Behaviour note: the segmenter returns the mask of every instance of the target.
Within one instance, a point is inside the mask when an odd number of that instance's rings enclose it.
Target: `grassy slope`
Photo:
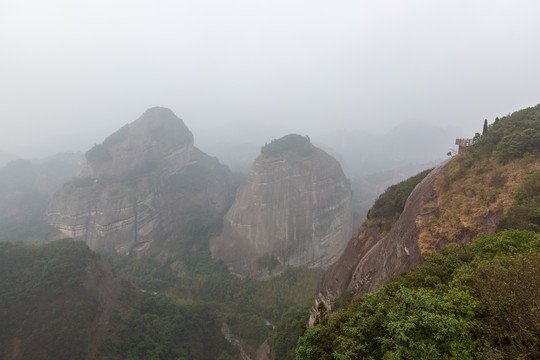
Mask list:
[[[515,193],[525,179],[540,170],[540,106],[520,111],[496,121],[471,149],[465,154],[454,157],[448,166],[448,170],[445,175],[436,180],[435,195],[432,202],[426,204],[416,222],[419,233],[419,245],[423,254],[431,253],[439,248],[439,243],[450,242],[466,233],[470,238],[482,232],[494,233],[498,222],[507,215],[515,200]]]

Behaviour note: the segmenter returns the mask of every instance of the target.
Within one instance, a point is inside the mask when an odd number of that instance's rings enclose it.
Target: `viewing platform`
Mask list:
[[[466,152],[467,147],[474,145],[475,143],[474,139],[462,138],[460,139],[456,139],[456,140],[455,144],[458,145],[458,155]]]

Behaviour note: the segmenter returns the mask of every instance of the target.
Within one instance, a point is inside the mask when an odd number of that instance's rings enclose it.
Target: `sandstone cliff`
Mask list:
[[[316,302],[311,311],[310,323],[314,321],[317,313],[318,303],[322,301],[328,309],[331,309],[332,302],[345,291],[354,297],[370,291],[393,275],[400,273],[418,265],[421,261],[421,256],[417,242],[418,234],[415,224],[415,219],[424,205],[433,199],[434,195],[433,190],[434,181],[447,165],[445,164],[431,171],[415,188],[408,198],[405,208],[398,220],[393,225],[388,232],[380,227],[366,222],[355,234],[347,246],[339,261],[329,268],[323,277],[319,286]]]
[[[399,218],[386,230],[377,225],[376,221],[366,221],[354,235],[340,259],[328,269],[320,283],[315,304],[311,311],[311,323],[315,320],[319,303],[323,302],[328,309],[341,294],[354,298],[371,291],[391,277],[416,266],[422,261],[422,257],[451,244],[468,242],[479,233],[493,234],[502,220],[514,204],[517,192],[523,181],[540,170],[540,161],[537,145],[540,141],[537,130],[540,125],[538,120],[539,107],[519,112],[494,124],[489,133],[481,138],[476,147],[466,154],[456,156],[445,164],[433,170],[412,191]],[[515,151],[518,146],[523,147],[525,151]],[[515,136],[516,131],[521,137]]]
[[[298,266],[303,265],[326,268],[336,260],[343,250],[352,232],[351,192],[349,183],[342,171],[340,164],[332,157],[309,143],[309,139],[294,135],[289,135],[264,147],[262,153],[255,161],[247,177],[238,189],[235,202],[225,216],[223,233],[211,242],[211,253],[216,258],[223,259],[233,272],[250,277],[264,277],[277,272],[287,266]]]
[[[231,202],[232,192],[230,171],[216,159],[208,156],[193,145],[193,135],[181,120],[167,108],[150,108],[136,121],[123,127],[87,152],[85,165],[80,175],[67,183],[55,194],[46,211],[47,222],[60,231],[63,236],[83,240],[94,250],[110,250],[128,254],[140,255],[160,246],[166,238],[174,233],[178,221],[187,213],[222,213]]]

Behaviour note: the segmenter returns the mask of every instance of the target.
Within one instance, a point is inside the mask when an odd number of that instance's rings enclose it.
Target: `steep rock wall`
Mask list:
[[[315,304],[311,310],[310,323],[316,319],[318,303],[323,302],[329,310],[333,301],[346,291],[354,298],[371,291],[391,277],[419,265],[423,256],[441,249],[451,244],[460,244],[467,243],[479,233],[491,234],[495,232],[498,224],[514,201],[513,194],[525,176],[540,169],[540,159],[520,159],[502,164],[491,158],[478,159],[475,166],[467,166],[469,159],[460,155],[430,172],[422,182],[418,184],[409,196],[403,212],[387,234],[382,235],[376,228],[361,227],[351,240],[342,256],[324,275],[318,288]]]
[[[353,296],[358,296],[371,290],[394,275],[418,265],[422,261],[417,241],[419,235],[415,225],[415,220],[426,203],[433,201],[434,197],[434,183],[437,177],[445,169],[446,164],[431,171],[409,196],[404,211],[388,233],[381,238],[379,232],[376,228],[360,228],[348,244],[346,249],[340,258],[324,275],[318,288],[317,298],[311,310],[310,325],[314,323],[319,302],[323,302],[327,308],[331,309],[332,302],[346,290]]]
[[[350,185],[337,161],[323,151],[308,143],[303,151],[285,151],[271,155],[262,154],[256,159],[250,172],[238,190],[234,204],[225,215],[223,233],[211,242],[212,256],[223,260],[235,272],[241,275],[259,278],[278,272],[286,266],[305,266],[326,268],[339,257],[352,233],[351,189]]]
[[[193,146],[193,136],[181,120],[168,109],[153,108],[148,110],[136,121],[123,127],[87,153],[87,161],[79,177],[65,184],[61,191],[57,192],[48,206],[46,215],[48,223],[60,231],[62,236],[84,240],[92,250],[106,250],[129,254],[139,255],[160,247],[167,237],[173,234],[179,221],[188,213],[218,214],[225,211],[232,198],[231,176],[229,169]]]

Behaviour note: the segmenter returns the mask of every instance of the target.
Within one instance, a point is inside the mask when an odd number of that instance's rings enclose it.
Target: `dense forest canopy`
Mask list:
[[[379,289],[358,299],[351,305],[327,317],[322,316],[316,325],[307,329],[298,342],[297,359],[421,359],[539,358],[540,315],[538,311],[540,295],[540,234],[531,232],[511,230],[489,236],[481,235],[469,245],[455,245],[428,257],[423,265],[391,280]]]

